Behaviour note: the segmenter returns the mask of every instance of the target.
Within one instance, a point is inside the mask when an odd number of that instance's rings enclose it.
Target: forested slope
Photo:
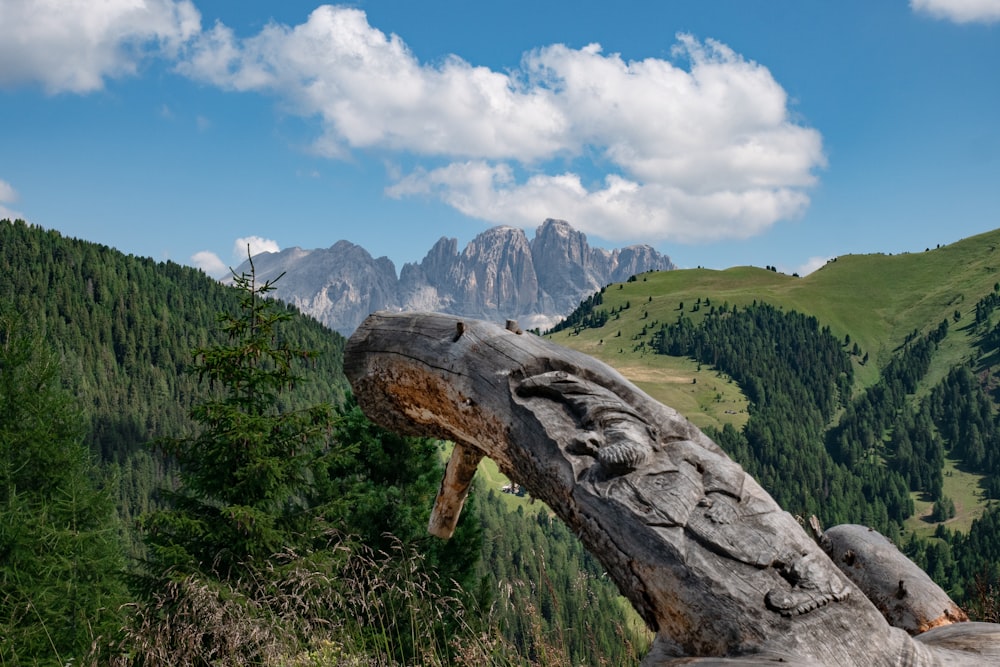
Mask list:
[[[197,270],[172,263],[125,255],[109,247],[71,238],[19,222],[0,224],[0,297],[32,323],[61,358],[66,382],[82,406],[89,421],[85,439],[102,462],[110,465],[120,484],[119,507],[127,529],[144,510],[167,472],[159,458],[153,456],[144,444],[159,436],[176,435],[191,425],[187,414],[199,390],[197,378],[186,372],[192,363],[191,350],[218,341],[217,314],[235,309],[238,295]],[[297,317],[285,333],[296,345],[316,351],[314,381],[303,386],[294,399],[305,404],[319,400],[341,403],[348,387],[341,371],[343,340],[309,318]]]
[[[643,274],[591,296],[551,337],[635,374],[646,364],[661,370],[641,378],[649,390],[667,403],[689,401],[697,393],[720,428],[703,419],[708,431],[790,511],[805,518],[814,513],[827,525],[847,522],[869,524],[891,537],[966,604],[975,604],[978,590],[997,583],[1000,542],[993,502],[1000,499],[1000,438],[997,407],[1000,282],[1000,232],[992,232],[918,254],[839,257],[805,279],[747,266],[725,271],[688,270]],[[707,380],[735,383],[743,391],[741,402],[705,396]]]
[[[97,632],[128,625],[120,614],[103,619],[100,628],[80,622],[67,629],[32,624],[31,608],[45,618],[64,619],[68,599],[84,611],[84,595],[51,597],[52,590],[79,591],[86,583],[72,572],[90,571],[94,601],[105,609],[136,610],[135,572],[150,565],[140,524],[165,504],[161,489],[175,489],[180,478],[176,464],[150,443],[160,438],[184,438],[197,431],[190,409],[207,396],[207,382],[199,382],[192,350],[233,345],[221,333],[219,315],[239,312],[241,294],[190,268],[134,256],[17,221],[0,221],[0,313],[17,314],[0,322],[0,343],[13,331],[54,354],[58,376],[53,379],[64,392],[79,440],[95,459],[52,479],[89,479],[87,494],[97,494],[88,509],[87,539],[101,538],[101,568],[82,560],[62,578],[44,586],[36,573],[70,557],[75,533],[23,524],[29,515],[60,517],[35,479],[31,512],[24,494],[0,497],[0,551],[5,559],[0,584],[14,576],[26,597],[14,599],[6,587],[0,622],[0,662],[7,664],[86,663]],[[600,664],[604,655],[635,659],[624,641],[634,635],[612,584],[596,572],[594,563],[565,532],[534,515],[511,513],[485,488],[471,504],[454,539],[446,543],[426,536],[427,519],[442,471],[438,443],[399,437],[371,425],[349,399],[342,371],[343,337],[278,302],[274,308],[288,315],[276,343],[316,353],[302,371],[306,379],[277,394],[276,411],[331,402],[338,413],[330,438],[344,447],[327,469],[326,497],[340,498],[332,523],[371,555],[352,560],[344,585],[354,585],[356,612],[337,621],[354,643],[335,651],[324,645],[302,658],[304,665],[338,664],[344,652],[378,655],[389,663],[420,647],[391,633],[405,630],[399,619],[432,629],[447,615],[443,601],[464,619],[465,642],[484,642],[492,664],[505,665],[558,664]],[[67,439],[23,434],[29,424],[19,419],[10,436],[0,428],[0,487],[12,491],[28,478],[11,474],[24,458],[54,461],[79,456]],[[217,650],[225,635],[247,631],[236,622],[258,603],[249,598],[226,628],[210,628],[205,621],[233,611],[229,607],[194,610],[207,643],[196,650]],[[128,637],[101,636],[99,664],[106,664],[109,651],[140,652],[134,633]],[[229,606],[250,595],[239,581],[211,583]],[[411,607],[396,620],[367,616],[389,601]],[[0,361],[0,373],[11,395],[23,396],[25,384]],[[451,627],[453,644],[439,648],[450,661],[458,660],[459,628]],[[49,554],[31,535],[68,545],[61,554]],[[461,599],[452,598],[452,581],[465,585]],[[504,582],[520,588],[515,596],[501,595]],[[538,567],[546,568],[546,585],[538,589]],[[95,597],[104,589],[116,591],[114,600]],[[175,664],[183,656],[167,653],[164,664]],[[164,629],[157,625],[139,628],[148,635]],[[372,622],[389,623],[373,635]]]

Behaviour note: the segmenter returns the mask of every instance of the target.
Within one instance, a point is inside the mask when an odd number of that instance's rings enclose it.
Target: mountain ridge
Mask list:
[[[606,285],[647,271],[676,269],[669,257],[644,244],[609,250],[590,246],[585,235],[563,220],[547,219],[538,228],[530,241],[522,229],[504,225],[486,229],[460,250],[456,238],[441,237],[430,249],[421,262],[405,262],[397,276],[394,263],[386,257],[373,258],[364,248],[343,239],[327,249],[306,250],[296,247],[252,257],[258,278],[266,280],[285,274],[275,285],[275,295],[344,335],[349,335],[369,313],[379,310],[433,310],[481,319],[500,320],[517,317],[525,328],[546,328],[568,314],[582,299]],[[236,269],[237,273],[249,270],[248,261]]]

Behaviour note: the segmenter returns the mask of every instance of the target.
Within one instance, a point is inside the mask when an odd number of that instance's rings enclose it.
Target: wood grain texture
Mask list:
[[[369,317],[350,339],[345,354],[345,371],[363,410],[373,421],[402,433],[452,440],[461,461],[451,463],[437,500],[439,533],[446,536],[457,518],[477,457],[490,456],[502,471],[546,504],[573,530],[598,559],[658,637],[643,665],[799,664],[804,665],[983,665],[981,649],[994,640],[993,626],[966,624],[936,642],[920,642],[888,623],[878,609],[786,511],[712,441],[676,411],[653,400],[610,367],[594,359],[519,330],[509,322],[506,327],[434,313],[378,313]]]
[[[891,625],[901,628],[913,635],[921,634],[933,628],[958,622],[968,621],[968,617],[947,594],[922,570],[905,556],[884,536],[868,527],[857,525],[840,525],[825,531],[819,542],[834,562],[865,594],[876,606]]]

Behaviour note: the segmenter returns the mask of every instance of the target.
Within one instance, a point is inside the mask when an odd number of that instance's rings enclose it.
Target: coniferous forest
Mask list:
[[[446,443],[398,436],[372,425],[354,403],[342,373],[343,337],[269,296],[274,284],[241,273],[226,287],[192,268],[133,256],[17,221],[0,222],[0,664],[233,665],[637,665],[650,640],[598,564],[543,506],[515,502],[479,482],[453,539],[446,543],[426,535],[427,519],[442,471]],[[746,397],[746,421],[706,427],[706,431],[793,515],[818,517],[824,525],[862,522],[889,536],[977,619],[999,621],[1000,510],[1000,424],[991,359],[1000,357],[999,284],[950,317],[928,320],[874,360],[856,341],[818,317],[756,298],[732,305],[715,296],[669,308],[674,317],[649,317],[656,300],[672,296],[604,288],[553,331],[572,337],[592,329],[598,345],[645,356],[682,358],[728,378]],[[950,528],[957,501],[947,493],[950,474],[975,476],[985,509],[963,529]],[[943,366],[940,360],[959,335],[975,342],[976,357]],[[917,503],[933,503],[934,533],[913,531]],[[620,329],[630,316],[636,330],[628,344]]]
[[[814,318],[756,303],[743,308],[714,308],[697,326],[683,316],[652,334],[652,346],[658,353],[689,356],[726,372],[743,387],[752,407],[744,431],[727,427],[709,434],[770,492],[781,505],[800,516],[816,515],[825,526],[856,522],[875,528],[898,544],[958,600],[968,605],[981,603],[978,587],[995,588],[1000,580],[1000,534],[994,533],[997,509],[974,521],[967,535],[953,533],[942,527],[934,541],[904,540],[904,521],[914,515],[913,493],[935,501],[935,519],[946,520],[954,502],[943,496],[942,474],[946,454],[965,470],[982,475],[985,498],[999,500],[997,477],[1000,472],[1000,423],[992,402],[968,365],[955,366],[922,400],[913,396],[929,369],[932,356],[950,330],[946,319],[922,336],[914,334],[882,370],[880,380],[858,396],[850,394],[853,383],[850,351]]]
[[[623,652],[621,636],[643,638],[592,559],[562,531],[543,531],[544,515],[507,512],[493,493],[476,492],[454,538],[446,543],[426,535],[427,519],[443,468],[441,442],[397,436],[371,424],[354,404],[341,371],[344,338],[266,295],[272,286],[241,275],[227,288],[194,269],[132,256],[17,221],[3,221],[0,236],[0,664],[238,665],[455,664],[594,664]],[[589,622],[612,630],[583,642],[565,628],[582,595],[589,596]],[[543,552],[549,575],[543,590],[528,563]]]

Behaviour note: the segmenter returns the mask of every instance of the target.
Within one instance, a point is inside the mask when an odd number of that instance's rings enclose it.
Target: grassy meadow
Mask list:
[[[952,330],[933,357],[932,365],[916,397],[920,398],[956,365],[972,359],[978,371],[1000,363],[997,358],[982,358],[977,347],[977,332],[973,331],[976,301],[993,292],[1000,279],[1000,229],[938,247],[897,255],[877,254],[839,256],[806,277],[791,276],[764,268],[745,266],[725,270],[689,269],[641,274],[627,282],[608,285],[596,310],[606,310],[611,316],[603,327],[568,329],[547,336],[550,340],[593,356],[613,366],[654,398],[677,409],[701,428],[729,423],[741,429],[747,418],[747,401],[736,384],[717,370],[688,359],[655,354],[646,345],[660,325],[684,315],[697,323],[712,307],[749,305],[756,301],[814,316],[838,338],[859,346],[861,354],[854,356],[856,393],[877,381],[881,369],[914,332],[922,335],[947,319]],[[984,508],[978,476],[962,471],[949,462],[945,468],[944,493],[955,501],[957,514],[947,525],[963,531]],[[925,520],[932,505],[915,496],[917,514],[907,526],[921,534],[932,534],[936,525]]]

